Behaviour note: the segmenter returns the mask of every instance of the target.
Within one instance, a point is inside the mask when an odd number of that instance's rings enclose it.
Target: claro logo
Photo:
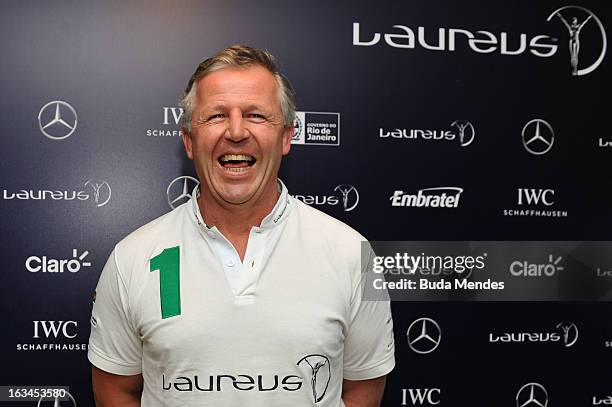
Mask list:
[[[91,266],[90,262],[85,260],[89,253],[88,251],[85,251],[79,255],[77,249],[72,249],[72,259],[60,259],[50,258],[46,256],[36,256],[34,255],[27,258],[25,262],[25,266],[28,271],[32,273],[62,273],[66,272],[75,273],[79,272],[82,268]]]

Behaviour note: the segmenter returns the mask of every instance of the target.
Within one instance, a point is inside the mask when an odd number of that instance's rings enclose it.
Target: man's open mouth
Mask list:
[[[256,160],[253,156],[241,154],[226,154],[219,157],[218,161],[221,166],[225,169],[231,172],[243,172],[255,164]]]

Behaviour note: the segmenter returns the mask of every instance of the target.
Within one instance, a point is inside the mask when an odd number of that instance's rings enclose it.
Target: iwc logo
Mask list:
[[[68,138],[75,130],[77,126],[77,115],[75,110],[71,105],[66,102],[58,100],[54,100],[44,105],[40,110],[38,116],[38,122],[40,131],[48,138],[54,140],[62,140]]]
[[[193,177],[189,176],[180,176],[176,178],[168,185],[166,193],[167,193],[167,200],[171,210],[190,200],[191,196],[191,192],[198,184],[199,186],[199,181]]]

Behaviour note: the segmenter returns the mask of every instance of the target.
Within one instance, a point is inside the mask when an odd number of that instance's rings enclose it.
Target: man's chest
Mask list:
[[[190,247],[185,247],[178,255],[178,267],[172,264],[170,259],[145,269],[134,310],[135,323],[143,341],[143,352],[153,360],[162,363],[198,358],[207,358],[207,365],[227,365],[228,360],[255,360],[259,357],[264,359],[282,351],[289,359],[302,357],[312,353],[323,353],[335,356],[341,355],[345,333],[348,327],[348,301],[346,283],[340,280],[330,264],[310,256],[294,256],[272,255],[257,267],[243,267],[240,278],[240,290],[238,294],[230,288],[221,263],[208,251],[188,252]],[[173,271],[176,275],[164,278],[162,266]],[[169,290],[164,284],[171,285]]]

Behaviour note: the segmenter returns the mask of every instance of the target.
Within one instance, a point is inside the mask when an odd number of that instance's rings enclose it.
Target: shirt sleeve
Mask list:
[[[120,375],[135,375],[141,373],[142,343],[137,330],[130,316],[128,297],[128,288],[119,268],[117,257],[117,248],[111,254],[101,274],[94,297],[94,302],[91,319],[91,331],[88,349],[88,359],[95,366],[107,372]]]
[[[350,306],[350,323],[345,341],[344,360],[344,378],[348,380],[365,380],[380,377],[389,373],[395,367],[393,325],[388,294],[385,290],[373,297],[369,296],[366,300],[363,295],[366,284],[369,280],[368,276],[374,254],[369,244],[365,243],[362,258],[358,282],[355,287]]]

